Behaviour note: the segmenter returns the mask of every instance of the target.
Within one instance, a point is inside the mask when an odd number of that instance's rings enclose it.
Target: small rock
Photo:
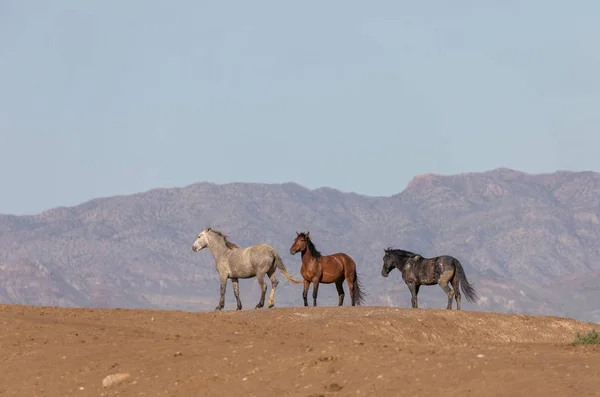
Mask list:
[[[80,387],[79,390],[84,390],[84,387]]]
[[[328,391],[337,392],[335,391],[339,391],[344,387],[336,383],[332,383],[325,387]]]
[[[477,358],[482,358],[485,356],[483,354],[479,354],[478,353]]]
[[[103,387],[109,387],[119,383],[127,379],[131,376],[129,373],[115,373],[117,374],[113,374],[109,375],[103,379],[102,383]]]
[[[179,351],[178,351],[172,356],[176,357],[178,356],[182,356],[182,353]]]

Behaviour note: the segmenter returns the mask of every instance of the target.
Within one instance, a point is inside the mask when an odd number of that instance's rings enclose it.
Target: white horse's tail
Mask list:
[[[293,276],[289,274],[281,258],[278,253],[274,250],[275,264],[276,266],[287,280],[291,281],[290,282],[298,284],[303,282],[293,278]]]

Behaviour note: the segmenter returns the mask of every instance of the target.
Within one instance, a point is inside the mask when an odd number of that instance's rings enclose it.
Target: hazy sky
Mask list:
[[[567,170],[600,170],[600,48],[600,1],[368,1],[162,1],[0,0],[0,213],[34,213],[56,206],[77,204],[95,197],[133,193],[156,187],[182,186],[201,181],[296,182],[311,188],[325,186],[372,195],[390,195],[402,191],[414,174],[474,172],[506,167],[534,173]]]

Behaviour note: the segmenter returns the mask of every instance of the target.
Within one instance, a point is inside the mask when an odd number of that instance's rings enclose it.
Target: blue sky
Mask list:
[[[52,207],[74,205],[95,197],[134,193],[157,187],[182,186],[201,181],[222,183],[236,181],[271,183],[293,181],[310,188],[325,186],[371,195],[389,195],[402,191],[413,175],[425,173],[455,174],[506,167],[534,173],[562,170],[599,170],[600,102],[599,2],[589,1],[347,1],[175,1],[1,0],[0,5],[0,213],[33,214]]]

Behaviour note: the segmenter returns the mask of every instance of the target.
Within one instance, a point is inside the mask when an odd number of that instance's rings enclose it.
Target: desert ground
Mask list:
[[[371,307],[306,307],[214,312],[55,308],[12,305],[0,305],[0,396],[38,397],[71,396],[426,396],[600,396],[600,346],[572,345],[576,331],[586,332],[600,325],[560,318],[468,311]],[[108,375],[125,374],[120,382],[109,384]]]

